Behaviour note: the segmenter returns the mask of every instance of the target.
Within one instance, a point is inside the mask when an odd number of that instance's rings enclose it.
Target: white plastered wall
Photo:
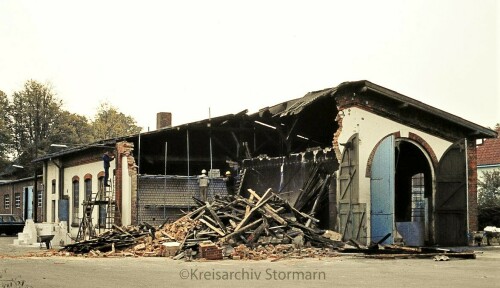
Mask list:
[[[72,236],[76,236],[78,232],[78,227],[71,227],[71,224],[73,220],[73,195],[72,180],[74,176],[79,176],[79,218],[83,217],[83,209],[82,202],[85,196],[85,174],[92,174],[92,192],[97,194],[99,182],[98,174],[104,170],[102,161],[90,163],[71,167],[64,168],[64,180],[63,195],[68,196],[69,198],[69,218],[68,225],[70,228],[70,232]],[[51,223],[52,215],[52,200],[56,201],[55,217],[56,223],[59,222],[58,212],[59,186],[59,170],[55,164],[49,161],[47,167],[47,204],[47,221]],[[97,224],[99,210],[97,205],[93,211],[93,225]],[[56,179],[56,190],[55,194],[52,194],[52,180]],[[112,161],[110,169],[110,177],[112,177],[112,172],[115,167],[115,161]]]
[[[123,226],[131,225],[131,199],[132,195],[131,186],[131,177],[129,173],[128,166],[128,160],[126,156],[123,156],[121,161],[122,165],[122,205],[121,218]]]
[[[341,131],[338,140],[339,143],[346,143],[353,134],[358,133],[359,141],[359,203],[366,203],[367,211],[366,210],[367,220],[367,230],[369,238],[370,226],[370,178],[365,176],[369,157],[378,142],[390,134],[399,132],[402,138],[407,138],[410,132],[417,135],[423,139],[428,143],[439,160],[444,153],[452,143],[445,140],[413,128],[393,121],[356,107],[345,109],[346,110],[339,111],[339,115],[343,115]],[[344,148],[340,145],[340,156]]]

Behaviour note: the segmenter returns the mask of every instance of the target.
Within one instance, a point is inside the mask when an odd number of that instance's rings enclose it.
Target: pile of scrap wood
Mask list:
[[[372,242],[369,246],[365,246],[352,239],[348,241],[346,246],[341,249],[340,253],[352,253],[361,254],[361,256],[365,258],[388,259],[398,259],[421,258],[432,258],[442,260],[446,258],[476,259],[476,255],[474,251],[458,251],[449,249],[434,247],[410,247],[386,244],[381,244],[391,235],[390,233],[376,243]]]
[[[116,227],[112,230],[102,234],[96,238],[75,243],[64,246],[62,250],[77,253],[114,255],[120,253],[127,255],[156,256],[170,255],[172,251],[170,246],[167,253],[163,244],[167,242],[178,242],[177,258],[182,258],[184,251],[195,251],[189,255],[195,255],[199,250],[200,243],[213,243],[219,249],[244,245],[250,249],[261,246],[273,247],[277,245],[288,245],[296,250],[306,247],[335,249],[344,245],[338,233],[319,229],[318,225],[319,221],[315,216],[319,203],[324,201],[328,190],[331,177],[320,164],[312,166],[294,205],[279,196],[270,189],[260,194],[248,188],[248,197],[237,196],[217,197],[211,202],[205,202],[193,197],[198,206],[175,222],[155,227],[143,222],[139,227]],[[278,250],[269,247],[267,254],[272,254]],[[212,251],[213,255],[221,255],[216,251]],[[236,258],[245,256],[235,254]],[[227,256],[231,253],[223,253]]]
[[[184,239],[177,238],[172,235],[175,231],[172,227],[175,223],[168,225],[159,231],[163,235],[181,243],[180,250],[189,249],[197,250],[200,242],[209,241],[217,244],[221,248],[227,245],[234,247],[241,245],[252,248],[265,245],[289,244],[299,249],[303,247],[335,248],[343,246],[344,242],[338,241],[339,237],[332,237],[332,231],[326,231],[316,227],[319,220],[310,215],[298,210],[287,201],[281,198],[270,189],[260,196],[254,191],[249,189],[250,196],[246,198],[240,196],[217,198],[211,203],[198,202],[200,206],[179,220],[184,221],[196,221],[197,225],[192,225],[190,229],[185,235]]]
[[[144,227],[136,227],[132,226],[126,227],[119,227],[114,225],[113,229],[102,233],[99,237],[70,244],[63,246],[61,250],[71,252],[78,254],[85,253],[89,253],[92,251],[113,251],[127,248],[133,245],[137,244],[138,240],[144,238],[151,233],[149,230],[141,229]]]
[[[195,198],[199,206],[173,223],[165,224],[159,227],[153,227],[145,223],[138,227],[116,227],[111,231],[101,234],[98,238],[82,241],[64,246],[63,250],[76,253],[88,253],[99,256],[110,256],[114,255],[159,256],[165,255],[162,243],[169,242],[179,242],[177,254],[181,254],[178,258],[182,258],[184,250],[199,251],[199,244],[212,242],[220,249],[239,247],[239,252],[223,254],[230,257],[233,255],[240,259],[245,258],[263,259],[270,255],[281,255],[284,250],[276,247],[289,247],[286,249],[328,248],[335,249],[344,245],[340,240],[338,233],[317,228],[318,219],[297,209],[270,189],[261,195],[250,189],[248,198],[238,196],[218,197],[212,202],[203,202]],[[259,250],[259,257],[246,257],[249,253],[240,253],[242,245],[250,249],[265,246],[267,250]]]

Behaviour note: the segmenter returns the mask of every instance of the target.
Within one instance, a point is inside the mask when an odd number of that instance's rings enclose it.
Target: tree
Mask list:
[[[9,159],[8,155],[12,155],[12,134],[10,129],[11,127],[11,121],[9,115],[9,102],[6,94],[2,91],[0,91],[0,112],[1,110],[0,119],[0,171],[4,171],[9,162]]]
[[[31,162],[34,159],[45,154],[50,144],[50,136],[54,134],[54,129],[57,125],[57,121],[59,118],[62,102],[56,98],[49,85],[45,85],[33,80],[28,80],[24,85],[23,91],[14,92],[10,106],[9,112],[12,120],[12,127],[14,151],[14,156],[18,158],[20,164],[24,166],[26,175],[32,175],[34,167]]]
[[[500,169],[496,169],[491,171],[483,171],[483,180],[478,180],[479,191],[478,204],[483,207],[500,206]]]
[[[91,121],[83,116],[71,113],[62,109],[62,102],[55,95],[50,84],[42,84],[34,80],[27,80],[22,90],[14,92],[10,101],[6,94],[0,91],[0,173],[11,164],[11,159],[16,159],[16,164],[26,167],[19,172],[18,177],[24,177],[33,175],[35,165],[31,162],[36,158],[52,152],[50,145],[54,143],[73,145],[89,144],[95,141],[140,133],[141,127],[136,126],[136,121],[131,117],[119,112],[116,108],[107,103],[102,104],[98,109],[95,120]]]
[[[93,135],[95,139],[101,140],[137,134],[143,129],[136,125],[136,121],[131,117],[124,114],[120,112],[114,107],[110,104],[106,102],[100,104],[96,115],[92,125],[93,129]]]
[[[478,188],[479,192],[478,197],[479,227],[483,228],[486,226],[495,226],[500,227],[500,169],[496,169],[491,171],[483,171],[483,180],[478,180]]]
[[[67,146],[75,145],[88,144],[94,142],[93,131],[91,122],[84,116],[79,115],[71,113],[67,111],[61,110],[59,114],[56,122],[54,125],[52,133],[49,138],[51,143],[70,144]]]

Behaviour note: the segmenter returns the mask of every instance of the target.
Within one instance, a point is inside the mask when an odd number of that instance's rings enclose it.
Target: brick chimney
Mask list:
[[[156,128],[157,130],[163,128],[172,126],[172,114],[169,112],[158,112],[157,115]]]

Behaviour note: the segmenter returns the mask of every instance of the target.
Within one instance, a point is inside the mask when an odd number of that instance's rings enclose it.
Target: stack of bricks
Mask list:
[[[208,260],[219,260],[223,259],[222,249],[218,248],[213,242],[209,241],[204,241],[199,244],[199,248],[200,258],[204,258]]]

